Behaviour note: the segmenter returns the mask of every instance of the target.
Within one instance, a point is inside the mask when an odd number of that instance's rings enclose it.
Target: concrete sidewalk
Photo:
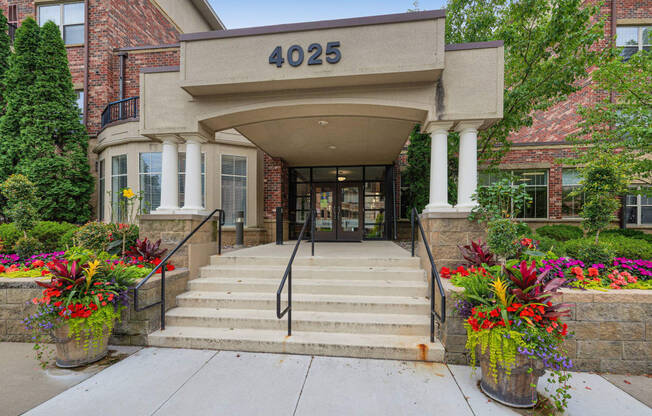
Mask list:
[[[26,413],[32,415],[66,414],[70,416],[94,414],[127,416],[136,415],[296,415],[301,416],[340,415],[519,415],[514,411],[490,400],[477,389],[477,375],[473,376],[470,367],[430,363],[306,356],[197,350],[146,348],[100,372]],[[572,379],[573,397],[568,410],[569,415],[652,415],[652,410],[599,375],[576,372]]]

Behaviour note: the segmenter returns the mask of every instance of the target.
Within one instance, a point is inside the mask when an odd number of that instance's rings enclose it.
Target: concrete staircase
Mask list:
[[[212,257],[211,264],[202,268],[199,279],[189,281],[189,291],[177,297],[177,307],[166,313],[166,329],[149,334],[149,344],[153,346],[358,357],[434,361],[443,361],[444,349],[440,342],[429,343],[429,302],[424,271],[420,269],[419,260],[405,255],[397,257],[296,257],[293,269],[293,287],[292,336],[287,338],[287,316],[280,320],[276,316],[276,291],[290,256],[246,256],[243,251]]]

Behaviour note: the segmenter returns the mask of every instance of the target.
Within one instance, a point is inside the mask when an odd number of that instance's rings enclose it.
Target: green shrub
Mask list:
[[[27,236],[29,237],[22,237],[15,243],[14,249],[15,253],[22,258],[26,258],[43,252],[42,244],[35,238]]]
[[[630,238],[613,234],[605,236],[601,232],[600,237],[600,241],[608,243],[613,247],[615,257],[623,257],[631,259],[640,259],[647,260],[652,259],[652,244],[645,240],[634,238]]]
[[[600,241],[597,245],[592,238],[583,238],[566,241],[561,249],[564,256],[583,261],[583,262],[588,265],[596,263],[611,264],[615,255],[615,251],[611,242]]]
[[[648,234],[640,230],[632,229],[609,229],[601,232],[599,238],[610,236],[622,236],[640,240],[644,240],[648,242],[648,243],[652,243],[652,234]]]
[[[555,252],[559,252],[561,247],[563,243],[551,238],[534,233],[531,238],[534,240],[539,241],[538,247],[540,251],[545,252],[551,251]]]
[[[580,239],[584,237],[583,231],[580,227],[568,225],[560,224],[556,224],[554,225],[548,225],[538,228],[536,231],[539,235],[553,239],[559,241],[567,241],[576,239]]]
[[[520,235],[526,236],[531,235],[532,235],[533,231],[532,230],[528,224],[524,222],[517,222],[517,229]]]
[[[126,237],[125,250],[129,250],[130,247],[135,245],[136,241],[139,237],[139,227],[135,225],[123,224],[123,229],[121,229],[119,224],[112,223],[107,225],[110,231],[112,240],[117,242],[119,240],[121,244],[111,244],[111,246],[115,248],[108,250],[115,254],[119,254],[122,249],[122,234],[125,229],[124,227],[126,226]]]
[[[74,246],[75,246],[75,240],[74,238],[75,234],[79,228],[78,226],[67,231],[62,235],[60,236],[58,244],[58,247],[61,247],[62,250],[65,250]]]
[[[0,237],[2,248],[2,253],[9,254],[14,253],[14,247],[18,239],[23,236],[21,232],[17,229],[14,223],[6,223],[4,224],[0,224]]]
[[[101,222],[89,222],[78,229],[74,234],[76,245],[82,248],[95,251],[107,251],[111,231],[109,225]]]
[[[27,234],[41,242],[43,252],[63,251],[66,248],[60,244],[61,237],[68,232],[76,230],[78,228],[76,225],[64,222],[41,221],[36,223],[35,227]]]
[[[519,233],[518,224],[509,219],[499,219],[490,221],[487,228],[487,243],[493,252],[502,257],[508,259],[512,258],[517,255],[520,248],[520,246],[516,241],[523,235]]]

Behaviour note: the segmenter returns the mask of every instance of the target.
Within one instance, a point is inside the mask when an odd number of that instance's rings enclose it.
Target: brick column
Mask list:
[[[289,199],[289,170],[286,162],[279,158],[274,158],[264,153],[264,219],[265,225],[268,235],[268,241],[274,241],[276,229],[276,207],[283,207],[284,233],[284,238],[288,237]]]

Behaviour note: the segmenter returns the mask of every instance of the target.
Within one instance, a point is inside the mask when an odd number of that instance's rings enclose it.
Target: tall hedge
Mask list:
[[[35,82],[38,58],[37,56],[39,43],[39,28],[35,20],[28,17],[17,30],[15,34],[14,45],[14,53],[9,56],[7,69],[3,82],[6,104],[6,109],[0,120],[0,183],[4,182],[11,174],[16,173],[17,162],[24,156],[20,153],[24,147],[21,143],[21,132],[31,119],[31,113],[33,105],[31,88]],[[1,207],[3,211],[5,207]]]
[[[27,176],[35,185],[40,198],[39,211],[44,220],[80,223],[87,222],[91,215],[90,200],[94,184],[88,160],[88,137],[85,127],[81,122],[81,114],[76,102],[76,97],[69,68],[66,49],[58,26],[52,22],[47,22],[40,28],[40,40],[37,50],[37,57],[34,83],[28,88],[32,98],[30,120],[25,123],[20,135],[22,145],[16,171]]]
[[[5,104],[6,104],[5,93],[5,89],[3,83],[4,77],[8,67],[8,62],[11,51],[10,48],[10,40],[8,32],[8,26],[7,19],[0,9],[0,117],[4,114]]]

